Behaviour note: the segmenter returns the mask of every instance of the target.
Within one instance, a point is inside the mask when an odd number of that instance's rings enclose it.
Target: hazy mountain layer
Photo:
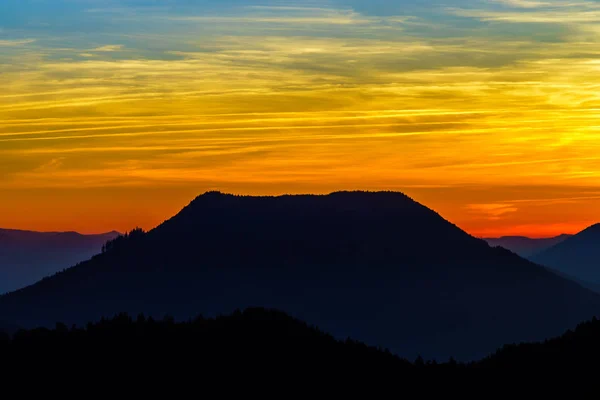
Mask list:
[[[571,235],[564,234],[559,236],[550,238],[530,238],[522,236],[508,236],[497,238],[485,238],[489,245],[494,247],[499,246],[503,247],[525,258],[528,258],[537,254],[551,247],[568,239]]]
[[[600,284],[600,224],[592,226],[562,242],[533,257],[532,260],[580,280],[594,284]]]
[[[69,267],[81,261],[87,260],[100,252],[103,245],[108,241],[118,236],[117,231],[98,235],[84,235],[74,232],[37,232],[17,230],[0,229],[0,293],[6,293],[32,284],[47,276]]]

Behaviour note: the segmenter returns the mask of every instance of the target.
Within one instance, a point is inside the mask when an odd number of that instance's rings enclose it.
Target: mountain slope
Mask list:
[[[14,326],[10,325],[0,321],[0,335],[3,334],[10,334],[16,332],[18,328]]]
[[[505,343],[537,340],[558,334],[600,311],[599,296],[501,248],[490,248],[485,241],[470,236],[435,213],[400,193],[339,192],[326,196],[249,197],[208,193],[199,197],[177,215],[147,234],[137,232],[113,242],[106,253],[28,288],[0,298],[0,315],[17,326],[53,325],[57,321],[83,323],[123,311],[135,315],[140,312],[157,316],[170,314],[181,320],[201,313],[208,316],[230,313],[233,309],[258,306],[283,310],[340,338],[351,337],[372,345],[381,345],[405,357],[447,358],[453,356],[472,359],[484,356]]]
[[[563,278],[574,282],[578,284],[583,287],[600,294],[600,283],[594,283],[582,280],[565,273],[549,267],[546,267],[546,269],[555,274]]]
[[[568,239],[571,235],[564,234],[556,237],[536,239],[522,236],[508,236],[497,238],[486,238],[484,239],[491,247],[501,246],[525,258],[528,258],[537,254]]]
[[[574,371],[589,372],[596,364],[600,354],[600,322],[596,318],[580,323],[573,329],[561,335],[543,342],[514,344],[508,345],[477,363],[479,367],[501,370],[509,370],[516,374],[521,372],[530,375],[533,370],[539,375],[547,377],[546,373],[560,374],[562,379]]]
[[[109,240],[114,239],[119,233],[113,232],[97,235],[84,235],[74,232],[39,232],[16,230],[0,229],[0,294],[32,284],[46,276],[53,274],[76,263],[90,258],[101,251],[102,246]]]
[[[533,261],[564,273],[582,281],[588,282],[592,284],[600,284],[600,224],[596,224],[586,229],[565,241],[547,250],[532,258]]]
[[[77,359],[76,368],[89,371],[101,364],[112,364],[111,370],[122,368],[126,371],[146,369],[160,370],[163,378],[177,368],[180,374],[189,368],[189,360],[194,360],[196,372],[199,366],[228,373],[246,374],[259,370],[268,376],[279,371],[292,371],[315,374],[329,374],[333,371],[358,372],[364,374],[374,370],[400,373],[411,369],[411,364],[379,349],[366,346],[354,341],[337,341],[332,336],[276,310],[249,309],[214,319],[195,318],[191,321],[178,323],[168,320],[150,320],[143,317],[133,318],[123,315],[87,324],[85,328],[69,330],[66,326],[59,324],[52,330],[22,330],[16,333],[11,340],[3,340],[0,334],[0,351],[3,355],[3,362],[12,366],[25,364],[28,371],[36,365],[44,365],[43,360],[64,358]]]

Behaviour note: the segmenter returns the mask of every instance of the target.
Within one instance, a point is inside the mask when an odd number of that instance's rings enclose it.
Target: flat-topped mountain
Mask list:
[[[57,321],[80,324],[124,311],[134,316],[141,312],[159,317],[168,313],[178,319],[187,319],[200,313],[209,316],[229,313],[236,308],[263,307],[280,309],[319,327],[339,338],[351,337],[371,345],[383,346],[402,356],[444,359],[453,356],[465,359],[483,357],[505,343],[538,340],[557,335],[600,312],[600,296],[552,273],[502,248],[491,248],[485,241],[472,237],[431,210],[400,193],[339,192],[324,196],[305,195],[272,197],[237,196],[211,192],[198,197],[178,214],[148,233],[137,230],[108,244],[104,253],[35,285],[0,298],[0,316],[17,326],[53,325]]]

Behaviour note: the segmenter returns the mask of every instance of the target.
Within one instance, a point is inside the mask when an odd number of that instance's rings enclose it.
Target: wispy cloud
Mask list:
[[[82,35],[42,27],[28,34],[26,26],[19,34],[34,37],[43,31],[44,39],[29,47],[27,40],[0,42],[7,49],[0,54],[0,188],[17,192],[26,188],[61,188],[86,187],[117,188],[178,186],[186,188],[188,194],[205,185],[239,191],[290,192],[359,188],[457,191],[453,202],[446,196],[431,196],[426,202],[436,208],[450,204],[444,214],[469,228],[509,229],[519,218],[537,229],[545,223],[536,212],[560,205],[554,200],[543,201],[544,189],[508,197],[507,186],[533,187],[550,183],[564,195],[553,193],[548,199],[569,198],[582,208],[572,207],[580,222],[599,215],[598,199],[587,198],[578,188],[598,186],[600,125],[600,31],[594,21],[600,17],[600,5],[584,1],[482,0],[467,8],[448,9],[433,5],[425,12],[409,5],[393,14],[377,15],[369,7],[337,1],[338,8],[317,2],[285,1],[283,6],[254,6],[248,2],[208,8],[175,0],[164,9],[111,9],[77,15],[90,21],[90,34]],[[485,194],[465,188],[486,186]],[[38,170],[44,164],[51,173]]]
[[[453,14],[459,16],[478,19],[485,21],[492,21],[510,23],[536,23],[570,25],[595,23],[600,21],[600,3],[589,1],[572,2],[566,1],[540,1],[518,0],[493,0],[494,2],[502,4],[514,10],[500,11],[496,9],[476,8],[449,8],[448,11]]]
[[[596,11],[581,11],[571,12],[564,10],[547,11],[525,12],[501,12],[482,10],[476,10],[456,9],[451,12],[458,16],[480,19],[480,20],[485,21],[511,22],[518,23],[543,23],[548,24],[552,23],[559,24],[592,23],[600,22],[600,10]]]
[[[279,16],[188,16],[183,16],[169,17],[168,19],[174,21],[198,22],[219,24],[226,23],[244,23],[261,24],[265,23],[274,24],[322,24],[343,25],[368,24],[372,20],[356,15],[350,14],[346,15],[342,14],[330,15]]]
[[[490,0],[493,2],[503,4],[507,6],[519,8],[538,8],[542,7],[551,6],[553,3],[545,1],[521,0]]]
[[[24,39],[4,40],[0,39],[0,47],[12,47],[21,46],[29,44],[36,42],[36,39]]]
[[[198,15],[173,15],[161,16],[154,14],[153,18],[164,18],[171,21],[200,22],[206,24],[217,24],[230,23],[280,25],[300,25],[304,24],[315,25],[361,25],[378,24],[382,22],[391,23],[400,23],[417,22],[416,18],[409,16],[369,16],[360,13],[351,8],[336,8],[301,6],[258,6],[254,5],[232,10],[224,13],[208,15],[204,14]]]
[[[99,52],[113,52],[120,51],[124,49],[124,45],[105,45],[93,49],[92,51]]]
[[[500,219],[507,214],[518,212],[518,208],[512,204],[494,203],[489,203],[487,204],[470,204],[466,206],[468,210],[482,215],[489,219],[494,220]]]

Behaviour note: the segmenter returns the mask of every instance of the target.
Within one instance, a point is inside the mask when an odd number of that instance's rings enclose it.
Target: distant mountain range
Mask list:
[[[525,258],[529,258],[542,252],[547,249],[560,243],[571,237],[573,235],[564,234],[550,238],[540,238],[540,239],[521,236],[506,236],[498,238],[485,238],[484,240],[491,246],[501,246]]]
[[[206,316],[227,314],[237,308],[262,307],[279,309],[321,328],[339,338],[351,337],[371,345],[383,346],[402,356],[409,357],[473,359],[483,357],[505,343],[540,340],[557,335],[600,312],[600,296],[502,248],[492,248],[483,240],[472,237],[431,210],[400,193],[339,192],[324,196],[249,197],[210,192],[198,197],[178,214],[148,233],[137,231],[112,241],[103,254],[22,290],[0,297],[0,315],[7,322],[21,327],[52,326],[58,321],[81,324],[123,312],[161,317],[168,314],[178,319],[186,319],[201,313]]]
[[[93,255],[98,254],[105,243],[119,235],[118,231],[97,235],[84,235],[74,232],[38,232],[18,230],[0,229],[0,294],[15,290],[32,284],[47,276],[69,267],[81,261],[90,259]]]
[[[535,262],[556,270],[562,273],[572,277],[586,284],[590,284],[598,289],[600,286],[600,224],[591,226],[579,233],[531,258]]]
[[[562,277],[573,281],[591,290],[600,293],[600,224],[590,227],[575,235],[568,235],[564,234],[553,238],[536,239],[520,236],[510,236],[498,238],[484,238],[491,246],[500,246],[512,251],[521,256],[546,267],[551,271]]]

